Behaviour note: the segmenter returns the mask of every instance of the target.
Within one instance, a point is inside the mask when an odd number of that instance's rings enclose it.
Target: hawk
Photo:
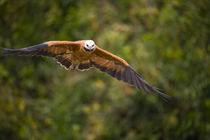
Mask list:
[[[45,42],[40,44],[19,49],[14,49],[0,48],[4,54],[11,55],[17,55],[40,56],[45,56],[52,57],[62,66],[68,70],[80,70],[82,71],[87,70],[92,67],[97,67],[100,71],[105,72],[115,78],[123,81],[129,84],[135,86],[139,90],[141,90],[146,93],[150,93],[158,95],[165,99],[171,97],[161,92],[156,88],[151,85],[143,79],[141,75],[132,68],[126,61],[119,57],[111,53],[100,48],[95,44],[93,40],[82,40],[80,41],[51,41]]]

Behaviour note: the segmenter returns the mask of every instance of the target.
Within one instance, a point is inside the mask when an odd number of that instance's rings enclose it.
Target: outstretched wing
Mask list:
[[[41,44],[36,45],[24,48],[18,49],[14,49],[0,48],[3,52],[4,54],[11,55],[24,55],[41,56],[45,56],[54,57],[58,55],[62,55],[70,52],[76,49],[79,49],[79,45],[80,46],[79,42],[63,41],[48,41],[50,42],[45,42]]]
[[[81,41],[72,42],[70,41],[50,41],[48,42],[44,42],[44,43],[28,47],[19,49],[14,49],[0,48],[0,50],[2,50],[4,54],[9,55],[22,55],[41,56],[45,56],[54,57],[59,64],[68,70],[71,69],[72,62],[71,61],[71,52],[77,50],[79,50],[81,45]],[[91,67],[91,63],[87,60],[80,63],[77,68],[80,70],[86,70],[90,68]]]
[[[112,54],[98,47],[97,47],[92,56],[90,59],[91,60],[91,64],[102,71],[105,72],[113,77],[128,83],[131,85],[135,86],[138,90],[142,90],[147,93],[148,92],[159,95],[162,97],[166,98],[171,97],[161,92],[151,85],[144,80],[141,75],[134,70],[127,62],[119,57]]]

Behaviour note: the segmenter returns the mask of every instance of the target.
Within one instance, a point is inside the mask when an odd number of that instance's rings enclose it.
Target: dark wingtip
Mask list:
[[[139,82],[141,85],[140,87],[142,88],[143,92],[148,92],[154,95],[158,95],[159,96],[165,101],[167,101],[171,99],[172,97],[160,91],[156,88],[151,85],[144,80],[141,75],[137,72],[130,66],[128,66],[136,75],[136,76],[139,81]],[[140,88],[138,87],[137,87],[138,89]]]
[[[18,52],[14,49],[12,49],[2,48],[0,46],[0,54],[3,55],[9,55],[16,54]]]
[[[38,49],[40,49],[48,46],[48,44],[42,43],[43,44],[39,44],[37,45],[31,46],[24,48],[19,49],[15,49],[1,48],[0,46],[0,54],[7,55],[33,55],[29,53],[36,51]]]
[[[4,54],[3,48],[0,47],[0,56]]]
[[[160,91],[154,87],[152,87],[152,91],[150,92],[153,92],[159,95],[161,99],[162,99],[167,102],[168,101],[172,99],[172,97]]]
[[[0,55],[7,55],[9,53],[8,49],[4,48],[1,48],[0,46]]]

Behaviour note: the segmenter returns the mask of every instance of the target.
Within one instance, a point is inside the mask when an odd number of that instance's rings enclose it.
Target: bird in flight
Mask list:
[[[46,42],[36,45],[24,48],[18,49],[14,49],[0,48],[4,54],[9,55],[17,55],[40,56],[45,56],[52,57],[62,66],[68,70],[74,70],[72,71],[80,70],[82,71],[87,70],[92,67],[96,67],[101,71],[106,73],[117,79],[128,83],[134,86],[139,90],[141,90],[146,93],[150,93],[158,95],[165,99],[171,97],[161,92],[156,88],[151,85],[143,79],[141,75],[132,68],[126,61],[119,57],[111,53],[100,48],[95,44],[93,40],[82,40],[80,41],[50,41]]]

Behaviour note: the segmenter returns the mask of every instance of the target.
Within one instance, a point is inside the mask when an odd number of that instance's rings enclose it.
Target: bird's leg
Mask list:
[[[74,71],[78,70],[79,64],[72,63],[72,65],[68,68],[73,71]]]
[[[79,65],[78,63],[75,67],[75,70],[78,70]]]

